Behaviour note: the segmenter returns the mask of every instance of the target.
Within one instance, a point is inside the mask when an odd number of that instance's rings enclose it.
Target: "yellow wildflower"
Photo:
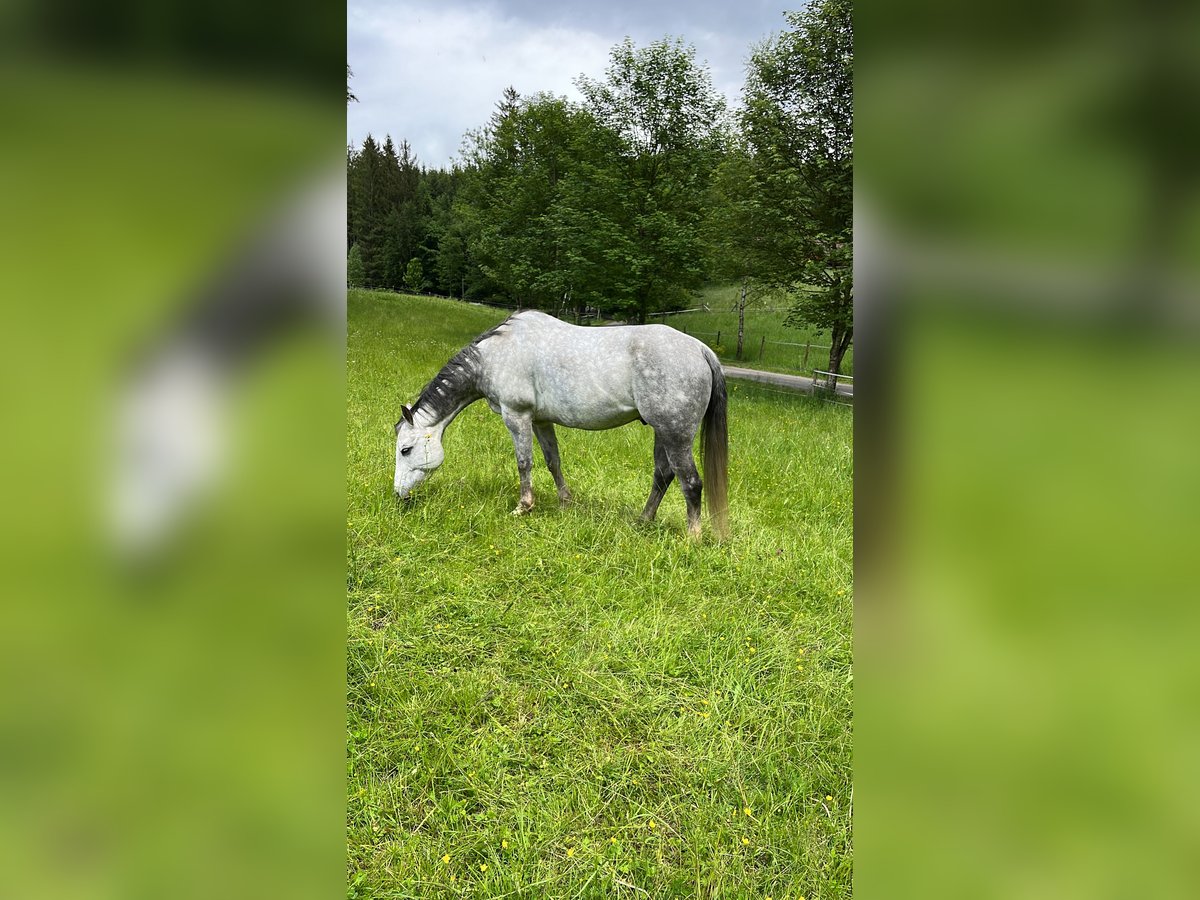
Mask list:
[[[743,811],[746,816],[751,816],[752,814],[752,810],[749,806],[745,807]]]
[[[443,855],[442,860],[443,863],[447,864],[451,861],[451,857],[448,853]]]
[[[570,858],[574,856],[575,852],[575,848],[571,847],[567,849],[567,854],[568,858]]]
[[[508,849],[509,844],[508,844],[507,840],[502,840],[501,845],[502,849]]]
[[[743,845],[749,845],[750,842],[748,838],[743,837],[742,840]]]
[[[485,872],[489,869],[487,864],[481,864],[480,866],[480,870],[481,872]]]

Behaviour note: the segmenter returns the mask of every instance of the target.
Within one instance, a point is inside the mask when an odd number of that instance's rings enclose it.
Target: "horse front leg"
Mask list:
[[[542,450],[543,456],[556,485],[560,505],[565,506],[571,501],[572,496],[561,470],[561,464],[555,430],[552,423],[534,423],[533,427],[535,435]]]
[[[532,484],[532,459],[533,428],[531,417],[504,409],[503,419],[512,436],[520,481],[520,500],[512,515],[523,515],[532,510],[534,503]]]

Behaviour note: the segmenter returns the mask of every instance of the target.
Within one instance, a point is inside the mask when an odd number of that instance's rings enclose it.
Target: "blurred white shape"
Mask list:
[[[215,269],[192,300],[182,305],[179,315],[143,353],[148,362],[139,367],[134,378],[119,387],[110,498],[109,520],[116,549],[125,560],[142,561],[160,552],[210,490],[218,485],[229,450],[236,449],[240,435],[226,433],[226,412],[246,370],[267,358],[286,333],[299,326],[321,329],[339,351],[344,345],[346,212],[344,172],[340,165],[332,177],[315,178],[281,200],[267,222]],[[340,421],[313,423],[314,427],[342,428]]]
[[[119,403],[111,507],[111,523],[118,553],[125,559],[142,559],[159,549],[165,537],[172,532],[182,512],[195,506],[196,501],[212,487],[227,452],[221,378],[211,356],[198,348],[185,346],[164,352],[134,380]]]

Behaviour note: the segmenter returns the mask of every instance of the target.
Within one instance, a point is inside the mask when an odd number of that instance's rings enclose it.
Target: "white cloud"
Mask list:
[[[369,132],[381,139],[388,132],[397,141],[406,138],[422,162],[433,167],[444,165],[457,153],[464,132],[485,124],[505,88],[511,84],[522,95],[545,91],[574,98],[579,96],[571,81],[582,72],[594,77],[602,75],[614,40],[591,32],[558,26],[537,27],[483,7],[468,8],[404,3],[378,6],[354,5],[348,11],[348,58],[355,75],[351,86],[361,101],[348,107],[348,137],[357,143]]]
[[[639,47],[667,36],[678,36],[696,47],[697,61],[709,63],[715,87],[734,105],[738,101],[744,77],[744,64],[752,45],[785,25],[775,0],[656,0],[607,0],[603,4],[581,0],[390,0],[348,0],[348,60],[356,75],[351,86],[361,101],[348,107],[348,138],[358,144],[368,133],[408,140],[420,160],[430,167],[444,166],[458,151],[465,131],[484,126],[506,87],[512,84],[523,96],[543,91],[578,99],[572,81],[581,74],[600,79],[608,63],[611,49],[629,35]]]

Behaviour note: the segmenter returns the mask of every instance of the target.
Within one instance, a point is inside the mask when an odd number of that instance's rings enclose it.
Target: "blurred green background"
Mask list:
[[[932,0],[894,7],[866,0],[856,5],[856,246],[859,324],[856,337],[856,523],[856,889],[861,897],[1036,898],[1196,896],[1200,741],[1196,584],[1200,362],[1196,342],[1200,209],[1196,179],[1197,9],[1178,3],[1137,10],[1110,4],[949,4]]]
[[[272,344],[238,382],[230,411],[237,451],[219,489],[151,565],[126,570],[111,556],[101,514],[108,474],[103,449],[120,387],[136,353],[157,341],[201,285],[228,263],[263,220],[324,168],[340,167],[344,146],[344,10],[339,6],[273,4],[244,11],[210,3],[7,3],[0,40],[0,281],[5,302],[0,357],[6,423],[0,458],[5,477],[0,586],[7,612],[0,639],[0,897],[328,897],[344,890],[344,614],[343,369],[340,337],[318,328],[301,329]]]

